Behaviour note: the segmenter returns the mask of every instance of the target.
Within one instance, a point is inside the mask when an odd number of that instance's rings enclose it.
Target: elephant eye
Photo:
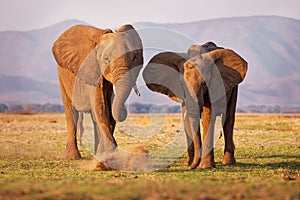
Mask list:
[[[138,62],[138,58],[136,54],[133,59],[134,62]]]
[[[189,63],[187,67],[188,67],[189,70],[195,69],[194,68],[193,64]]]
[[[104,59],[106,63],[110,63],[110,61],[108,57],[105,57]]]

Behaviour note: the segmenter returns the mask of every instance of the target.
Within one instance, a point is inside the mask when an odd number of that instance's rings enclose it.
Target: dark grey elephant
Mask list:
[[[192,170],[200,164],[200,168],[208,168],[215,167],[213,145],[214,124],[217,116],[221,114],[224,127],[225,145],[224,156],[222,162],[224,164],[234,164],[236,161],[234,155],[233,130],[235,118],[235,112],[238,89],[238,84],[244,80],[247,69],[247,62],[235,52],[231,50],[218,47],[211,41],[203,45],[192,45],[186,53],[163,52],[156,55],[150,60],[143,72],[143,77],[147,86],[150,90],[164,94],[176,101],[182,103],[182,113],[188,144],[188,155],[187,162]],[[203,140],[201,140],[200,133],[200,117],[202,117],[203,123]]]
[[[58,73],[60,88],[65,110],[68,131],[66,148],[64,154],[65,158],[72,159],[77,159],[81,158],[77,145],[76,136],[77,127],[79,112],[87,112],[91,113],[95,131],[95,152],[100,155],[104,152],[108,152],[113,151],[118,147],[113,135],[116,122],[125,120],[127,116],[127,111],[124,104],[135,84],[138,75],[143,63],[143,51],[141,39],[132,25],[124,25],[114,32],[109,29],[103,30],[91,26],[77,25],[65,31],[55,42],[52,49],[53,53],[58,65]]]

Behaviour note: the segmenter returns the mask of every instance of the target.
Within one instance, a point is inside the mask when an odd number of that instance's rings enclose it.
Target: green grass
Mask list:
[[[93,165],[92,158],[84,146],[79,146],[84,159],[70,161],[61,159],[65,143],[66,125],[64,115],[45,114],[47,115],[0,115],[0,199],[299,199],[300,175],[300,116],[280,115],[237,115],[234,137],[236,146],[236,154],[237,164],[232,166],[225,166],[220,163],[223,153],[224,137],[218,141],[215,148],[215,158],[217,166],[215,169],[197,169],[192,171],[183,164],[184,156],[168,167],[155,172],[143,173],[130,173],[114,171],[98,172],[89,169]],[[116,132],[116,139],[120,142],[120,146],[126,145],[125,134]],[[167,134],[172,128],[165,127],[161,132]],[[178,123],[175,119],[167,122],[172,125]],[[148,144],[149,149],[157,144]],[[288,181],[288,177],[296,179]]]

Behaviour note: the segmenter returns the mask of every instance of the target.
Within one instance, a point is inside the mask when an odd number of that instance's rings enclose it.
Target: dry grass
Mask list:
[[[221,162],[224,142],[222,137],[217,143],[215,149],[215,154],[217,165],[217,169],[205,170],[198,169],[191,171],[183,163],[184,157],[181,157],[170,165],[156,172],[134,174],[114,171],[100,172],[91,171],[92,159],[87,146],[79,146],[84,159],[76,161],[61,160],[61,156],[64,149],[66,128],[64,114],[44,114],[26,115],[0,114],[0,199],[299,199],[300,173],[300,115],[273,115],[237,114],[234,138],[235,136],[237,165],[231,166],[222,166]],[[125,149],[131,149],[137,146],[145,146],[150,152],[154,152],[161,147],[174,140],[174,136],[182,131],[180,115],[133,115],[125,122],[117,125],[115,136],[120,148]],[[86,118],[86,132],[92,129]]]

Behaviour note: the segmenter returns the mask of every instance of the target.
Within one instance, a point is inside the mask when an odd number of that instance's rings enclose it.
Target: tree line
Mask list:
[[[64,109],[63,105],[59,104],[53,104],[49,103],[43,104],[10,104],[0,103],[0,113],[29,113],[27,114],[36,113],[63,113]],[[251,105],[247,106],[242,106],[237,108],[237,113],[292,113],[290,114],[300,113],[300,106],[277,106],[255,105]],[[134,103],[127,106],[130,113],[181,113],[181,109],[180,105],[160,105],[150,104]]]
[[[63,105],[57,104],[45,103],[47,104],[8,104],[0,103],[0,113],[29,113],[27,114],[34,113],[63,113],[64,109]],[[179,113],[181,112],[181,108],[179,105],[177,106],[161,105],[147,104],[135,103],[127,106],[129,111],[129,113]]]
[[[237,108],[237,112],[240,113],[277,113],[294,114],[299,114],[300,112],[300,106],[276,106],[258,105],[251,105],[247,106],[242,106]]]
[[[44,104],[2,104],[4,103],[0,104],[0,113],[25,113],[29,114],[34,113],[60,113],[64,112],[64,108],[63,105],[57,104],[52,104],[48,103]]]

